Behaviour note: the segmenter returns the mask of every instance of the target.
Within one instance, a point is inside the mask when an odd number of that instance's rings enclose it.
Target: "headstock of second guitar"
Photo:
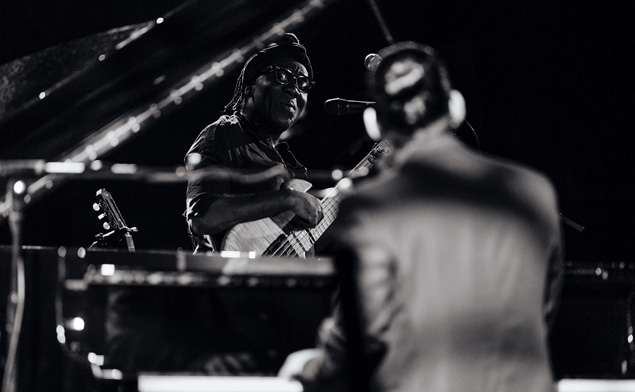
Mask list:
[[[134,252],[135,248],[131,232],[138,232],[137,228],[127,226],[119,209],[112,196],[105,188],[101,188],[96,193],[96,197],[97,201],[93,204],[93,209],[101,214],[98,215],[99,220],[102,221],[102,227],[107,232],[96,234],[96,240],[91,246],[91,248],[95,246],[104,247],[116,247],[125,241],[126,246],[129,251]]]

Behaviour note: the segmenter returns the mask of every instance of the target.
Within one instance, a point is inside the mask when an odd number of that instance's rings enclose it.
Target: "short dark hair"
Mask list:
[[[244,65],[236,83],[232,100],[224,107],[223,112],[230,114],[239,109],[242,102],[243,95],[246,87],[254,83],[255,80],[267,66],[274,65],[275,61],[283,57],[289,57],[294,59],[305,66],[309,77],[313,80],[313,69],[305,47],[300,42],[297,36],[292,33],[285,33],[279,41],[269,45],[249,58]]]
[[[443,62],[432,47],[411,41],[394,44],[383,49],[378,54],[382,60],[374,71],[370,71],[366,74],[368,93],[376,103],[375,107],[379,121],[382,125],[402,134],[411,134],[414,130],[423,127],[447,114],[449,95],[452,88],[447,70]]]

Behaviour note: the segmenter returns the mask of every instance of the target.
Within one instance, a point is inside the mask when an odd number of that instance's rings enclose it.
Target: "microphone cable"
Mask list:
[[[482,152],[481,147],[481,145],[479,137],[477,133],[470,123],[468,123],[470,122],[466,120],[464,121],[470,129],[475,139],[477,150],[479,151],[479,155]]]
[[[368,2],[374,15],[385,38],[389,45],[395,44],[395,42],[383,17],[375,1],[376,0],[368,0]]]

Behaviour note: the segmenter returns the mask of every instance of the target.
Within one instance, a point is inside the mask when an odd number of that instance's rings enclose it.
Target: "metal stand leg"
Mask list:
[[[18,350],[25,306],[25,270],[24,261],[21,254],[22,240],[22,227],[24,203],[23,196],[26,190],[25,182],[12,180],[8,182],[7,197],[11,204],[11,210],[9,214],[9,223],[12,236],[12,261],[10,279],[10,289],[7,310],[7,332],[9,336],[9,342],[7,352],[7,358],[2,383],[2,392],[15,392],[18,372]]]

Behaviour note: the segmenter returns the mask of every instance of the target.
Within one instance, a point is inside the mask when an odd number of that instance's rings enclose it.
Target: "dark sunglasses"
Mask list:
[[[263,69],[263,73],[274,72],[276,81],[282,85],[287,85],[295,81],[295,85],[298,89],[300,91],[304,93],[308,93],[316,82],[312,80],[307,76],[300,74],[294,75],[293,71],[287,68],[280,66],[276,65],[272,65]]]

